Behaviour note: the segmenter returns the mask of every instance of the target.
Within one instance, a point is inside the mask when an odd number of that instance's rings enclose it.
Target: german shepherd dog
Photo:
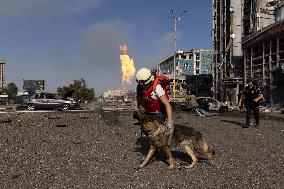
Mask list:
[[[215,155],[215,151],[209,148],[207,143],[203,137],[201,133],[188,126],[176,124],[174,126],[174,130],[172,134],[169,133],[165,124],[159,124],[159,122],[155,120],[152,116],[145,114],[140,113],[133,116],[134,118],[139,120],[141,127],[142,132],[148,137],[149,141],[149,148],[146,156],[143,162],[137,168],[141,168],[147,165],[154,154],[155,150],[158,148],[163,150],[166,154],[168,159],[169,169],[173,169],[174,167],[173,157],[170,148],[180,146],[182,146],[185,152],[190,156],[192,160],[191,164],[184,168],[190,169],[195,166],[198,160],[195,154],[198,154],[207,156],[208,162],[209,164],[213,165],[213,155]]]

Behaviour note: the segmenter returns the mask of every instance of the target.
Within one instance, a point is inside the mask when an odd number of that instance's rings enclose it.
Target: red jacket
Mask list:
[[[157,99],[154,99],[151,95],[152,91],[154,91],[156,90],[156,86],[159,84],[162,86],[165,91],[165,94],[168,99],[169,99],[169,91],[167,90],[167,86],[163,86],[160,78],[157,77],[153,82],[153,86],[152,84],[148,89],[142,90],[140,86],[140,89],[138,84],[137,88],[137,92],[138,98],[140,105],[144,108],[146,112],[154,112],[156,113],[165,112],[165,107],[161,100],[160,100],[158,96],[157,95]]]

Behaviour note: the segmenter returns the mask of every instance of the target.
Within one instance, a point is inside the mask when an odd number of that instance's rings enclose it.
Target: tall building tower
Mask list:
[[[5,63],[4,59],[0,59],[0,89],[4,87],[4,67]]]
[[[213,67],[212,71],[214,83],[213,87],[214,95],[218,100],[231,102],[231,104],[237,104],[237,94],[238,94],[243,82],[242,78],[243,76],[243,59],[241,43],[242,37],[242,0],[212,0],[212,67]]]

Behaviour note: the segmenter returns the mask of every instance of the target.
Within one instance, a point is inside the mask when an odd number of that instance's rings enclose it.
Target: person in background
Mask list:
[[[259,121],[260,117],[259,108],[259,103],[264,99],[263,96],[262,92],[260,90],[254,82],[252,78],[248,78],[247,83],[248,84],[245,88],[244,92],[239,103],[241,104],[243,101],[246,109],[246,122],[244,126],[242,127],[247,128],[251,125],[250,124],[251,114],[253,113],[255,120],[255,127],[259,127]]]

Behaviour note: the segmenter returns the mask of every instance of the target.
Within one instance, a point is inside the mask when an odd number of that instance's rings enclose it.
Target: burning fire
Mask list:
[[[136,70],[135,67],[133,59],[132,59],[126,54],[127,50],[128,50],[126,45],[119,45],[120,51],[121,52],[120,57],[121,64],[122,78],[122,82],[129,84],[131,84],[131,81],[134,75]]]

